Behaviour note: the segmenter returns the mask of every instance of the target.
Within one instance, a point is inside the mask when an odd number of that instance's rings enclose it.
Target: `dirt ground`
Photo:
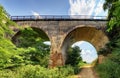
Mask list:
[[[78,73],[78,78],[99,78],[97,74],[92,67],[88,67],[90,68],[83,68],[79,74]]]

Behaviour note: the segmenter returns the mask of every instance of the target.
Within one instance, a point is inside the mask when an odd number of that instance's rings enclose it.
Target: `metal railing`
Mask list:
[[[107,20],[107,16],[96,16],[82,15],[34,15],[36,16],[32,15],[28,15],[30,16],[11,16],[10,19],[13,20],[43,20],[41,19],[46,20],[52,19],[50,20],[60,19],[58,20],[67,19],[98,19],[103,20],[101,19],[106,20]]]

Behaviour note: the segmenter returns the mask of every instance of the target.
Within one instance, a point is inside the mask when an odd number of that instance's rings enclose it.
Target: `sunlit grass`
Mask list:
[[[79,64],[80,68],[81,68],[94,67],[96,65],[97,61],[97,59],[95,59],[92,63],[80,62]]]

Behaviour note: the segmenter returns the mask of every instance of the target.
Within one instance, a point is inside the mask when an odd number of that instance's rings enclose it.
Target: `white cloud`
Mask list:
[[[72,15],[88,15],[88,17],[92,15],[97,16],[101,14],[103,12],[104,13],[102,6],[103,7],[104,0],[69,0],[70,5],[69,14]],[[85,18],[85,17],[84,16],[84,18]],[[87,17],[86,16],[86,18],[87,18]]]
[[[89,50],[82,50],[81,54],[82,60],[88,63],[92,63],[96,58],[97,60],[97,56],[98,57],[96,52]]]
[[[95,5],[95,0],[69,0],[70,4],[70,15],[87,15],[85,14],[90,15],[91,15],[94,9]]]
[[[34,15],[36,19],[38,19],[42,18],[38,12],[32,11],[32,15]]]
[[[104,1],[102,0],[100,0],[96,7],[95,11],[93,12],[95,12],[95,16],[102,12],[103,9],[103,5]]]

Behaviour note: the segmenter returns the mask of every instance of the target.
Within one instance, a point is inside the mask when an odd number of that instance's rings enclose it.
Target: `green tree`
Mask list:
[[[81,51],[78,46],[76,46],[74,47],[69,49],[69,51],[67,53],[67,57],[66,64],[68,64],[72,66],[77,66],[82,59],[81,58],[80,53]]]
[[[119,23],[120,17],[120,0],[106,0],[104,4],[104,9],[108,9],[108,20],[109,18],[108,23],[108,31],[110,32],[108,32],[110,40],[110,42],[105,46],[107,46],[106,49],[105,48],[103,52],[109,51],[112,53],[107,56],[108,58],[101,64],[97,66],[97,69],[101,78],[120,78],[120,73],[119,75],[120,71],[120,65],[119,67],[120,63],[120,21]]]
[[[116,27],[119,27],[120,25],[120,21],[119,23],[120,17],[120,0],[105,0],[104,7],[103,5],[104,10],[108,10],[108,21],[109,19],[108,26],[108,31],[112,30],[114,28],[115,31]]]
[[[10,20],[8,15],[7,14],[7,13],[4,8],[0,5],[0,67],[3,67],[7,65],[5,64],[10,64],[11,62],[11,58],[10,60],[11,56],[14,56],[12,55],[16,54],[17,49],[15,45],[11,42],[10,37],[13,33],[13,32],[10,28],[9,29],[10,25],[15,25],[15,23],[14,23]]]

